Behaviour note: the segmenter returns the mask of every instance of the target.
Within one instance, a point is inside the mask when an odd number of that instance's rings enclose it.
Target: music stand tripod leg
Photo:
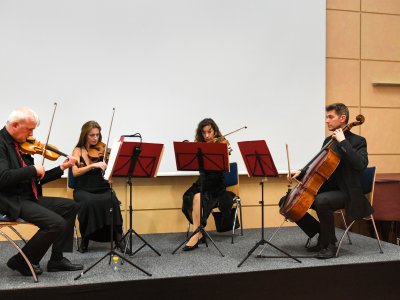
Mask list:
[[[285,257],[291,258],[296,261],[300,263],[302,262],[300,260],[281,249],[276,246],[270,242],[266,240],[265,241],[264,234],[264,182],[262,181],[260,182],[261,188],[261,201],[259,202],[261,205],[261,237],[260,241],[256,243],[254,247],[250,250],[246,257],[239,263],[238,267],[240,267],[250,256],[258,247],[258,246],[267,244],[284,254],[287,256]]]
[[[200,226],[195,229],[197,230],[194,230],[181,244],[180,243],[178,247],[176,247],[172,253],[173,254],[175,254],[177,250],[178,250],[188,241],[196,234],[199,232],[200,232]]]
[[[134,230],[132,230],[133,234],[134,234],[144,243],[141,247],[131,254],[132,255],[133,255],[143,248],[143,247],[148,246],[157,254],[159,255],[157,256],[161,256],[161,254],[153,247],[142,237]]]
[[[239,268],[251,255],[261,244],[262,242],[260,241],[258,242],[257,242],[253,248],[249,251],[247,255],[238,265]]]
[[[83,271],[77,276],[73,279],[75,280],[79,280],[82,276],[93,268],[105,258],[109,255],[109,265],[111,262],[111,257],[115,255],[121,258],[121,259],[144,273],[149,276],[152,276],[152,274],[146,271],[140,267],[136,265],[115,251],[113,249],[113,209],[111,206],[110,211],[111,219],[110,240],[110,251],[108,252],[101,258],[89,267]]]
[[[206,245],[208,248],[207,241],[207,237],[211,242],[221,255],[223,258],[224,256],[224,255],[217,246],[207,231],[202,227],[201,226],[200,231],[203,235],[204,236],[206,237]]]
[[[132,214],[133,216],[132,201],[132,183],[131,176],[129,176],[127,182],[130,188],[130,205],[129,209],[130,219],[130,227],[128,231],[125,234],[123,238],[126,243],[126,239],[129,238],[129,244],[127,243],[123,254],[124,258],[127,253],[130,256],[132,256],[138,252],[143,248],[148,245],[158,256],[162,255],[150,244],[134,230],[133,229]],[[133,253],[132,248],[133,250],[132,242],[133,234],[135,234],[144,244],[136,250]]]

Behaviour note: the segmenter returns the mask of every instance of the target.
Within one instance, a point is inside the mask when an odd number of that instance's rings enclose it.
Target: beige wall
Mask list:
[[[327,0],[327,82],[326,97],[327,103],[337,102],[341,101],[350,106],[353,117],[358,113],[362,113],[366,118],[365,124],[360,127],[359,132],[367,138],[370,161],[370,165],[376,165],[379,173],[400,172],[400,141],[397,129],[397,123],[400,117],[400,0]],[[373,83],[399,83],[399,86],[373,86]]]
[[[400,172],[400,140],[396,129],[400,114],[400,87],[373,87],[372,82],[400,82],[400,0],[327,0],[326,98],[327,103],[340,101],[348,104],[352,116],[361,113],[365,115],[367,121],[361,127],[352,129],[357,133],[364,135],[368,141],[371,165],[376,165],[379,172]],[[186,230],[187,222],[180,211],[182,194],[196,178],[192,177],[160,177],[151,179],[133,179],[133,224],[136,231],[142,233],[179,232]],[[259,201],[261,197],[259,179],[240,176],[240,195],[243,201],[244,228],[259,228],[261,224]],[[265,223],[267,227],[279,225],[283,219],[279,214],[277,203],[287,189],[285,178],[282,176],[265,182]],[[123,178],[114,179],[114,187],[121,201],[126,228],[128,227],[129,191]],[[65,178],[45,186],[45,195],[71,196],[71,191],[67,191]],[[22,230],[28,238],[34,231],[31,227]],[[210,217],[208,226],[210,230],[214,229],[214,223]]]

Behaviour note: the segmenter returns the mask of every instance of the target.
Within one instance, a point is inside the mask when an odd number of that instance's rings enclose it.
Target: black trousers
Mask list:
[[[39,197],[39,200],[25,200],[21,202],[21,207],[20,218],[39,227],[37,232],[27,243],[22,249],[26,255],[33,264],[38,264],[52,244],[52,251],[60,253],[65,252],[72,252],[73,248],[73,239],[75,219],[79,206],[73,200],[57,197]]]
[[[319,233],[319,244],[323,247],[327,247],[330,243],[334,244],[337,241],[335,233],[334,214],[336,210],[344,208],[345,206],[346,195],[340,191],[328,191],[317,194],[311,207],[316,211],[319,221],[319,222],[308,213],[296,223],[310,238]],[[280,205],[283,203],[284,198],[281,198]]]

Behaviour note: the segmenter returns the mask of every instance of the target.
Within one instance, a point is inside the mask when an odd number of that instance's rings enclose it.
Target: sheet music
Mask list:
[[[104,179],[108,181],[111,176],[114,166],[117,157],[122,143],[119,139],[116,139],[113,143],[106,170],[104,174]]]

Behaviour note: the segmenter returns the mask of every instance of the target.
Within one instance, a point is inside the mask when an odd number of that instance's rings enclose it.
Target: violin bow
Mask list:
[[[110,137],[111,130],[113,122],[115,112],[115,108],[113,107],[112,117],[111,119],[108,135],[106,146],[104,152],[104,161],[105,163],[107,151]]]
[[[222,136],[225,137],[229,135],[234,133],[243,129],[247,129],[247,126],[244,126],[240,128],[230,132]]]
[[[45,154],[47,149],[50,136],[51,131],[54,118],[57,106],[57,102],[54,102],[54,108],[50,124],[47,137],[44,148],[42,154],[43,158],[42,159],[42,165],[44,165],[45,158]]]

